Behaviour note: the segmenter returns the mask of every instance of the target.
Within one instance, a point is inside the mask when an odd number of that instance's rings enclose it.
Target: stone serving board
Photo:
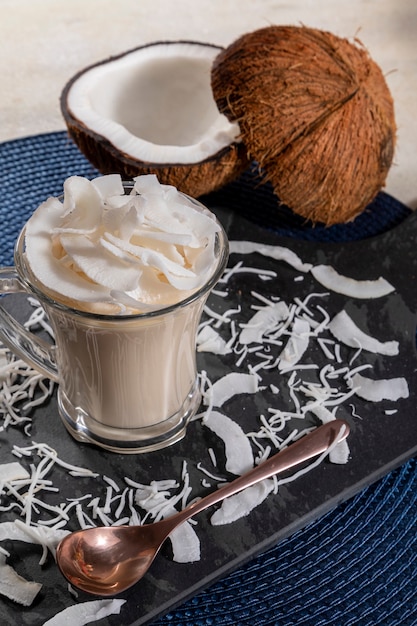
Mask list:
[[[415,341],[417,301],[417,214],[411,214],[398,226],[386,233],[364,240],[345,243],[319,243],[284,238],[220,208],[215,209],[226,228],[231,240],[249,240],[288,247],[299,255],[303,261],[315,264],[330,264],[340,273],[359,279],[375,279],[382,276],[395,286],[395,292],[382,298],[358,300],[333,292],[325,303],[330,316],[345,308],[359,326],[383,341],[395,339],[400,343],[400,354],[394,357],[359,355],[358,362],[371,362],[374,367],[371,374],[378,378],[405,377],[409,386],[409,397],[395,403],[386,401],[371,403],[354,398],[354,415],[348,405],[341,407],[339,416],[347,419],[352,427],[349,442],[351,457],[347,464],[340,466],[325,462],[267,499],[248,516],[227,526],[211,526],[210,511],[198,515],[196,530],[201,542],[201,560],[192,564],[179,564],[172,561],[169,542],[165,545],[146,577],[130,590],[117,596],[127,600],[119,615],[100,620],[100,624],[141,625],[151,621],[333,508],[417,453],[417,404],[415,379],[417,364]],[[199,461],[210,468],[208,448],[213,448],[219,461],[216,473],[223,473],[224,451],[222,442],[198,421],[190,423],[186,439],[163,451],[134,456],[114,454],[72,441],[59,420],[55,395],[46,406],[40,407],[34,412],[31,440],[15,428],[0,433],[1,463],[16,461],[10,450],[13,444],[27,446],[32,441],[49,443],[62,459],[112,478],[122,486],[125,475],[143,483],[165,478],[180,479],[183,460],[187,461],[194,496],[205,494],[209,489],[201,485],[202,475],[196,466]],[[23,577],[43,583],[43,588],[32,607],[24,608],[4,599],[0,600],[0,623],[38,626],[66,607],[93,598],[82,593],[74,600],[51,557],[43,568],[39,566],[40,548],[29,544],[6,542],[4,546],[12,553],[9,561]],[[256,274],[239,274],[229,284],[227,297],[211,296],[208,305],[219,312],[241,305],[243,315],[249,315],[249,294],[254,289],[267,297],[278,295],[287,301],[325,290],[307,273],[302,280],[293,280],[301,274],[285,263],[256,254],[231,256],[230,266],[241,260],[244,264],[275,271],[276,278],[262,282]],[[277,396],[267,390],[254,396],[244,395],[234,396],[222,409],[239,423],[245,431],[253,430],[260,414],[276,402]],[[70,479],[66,473],[54,470],[53,481],[60,489],[59,499],[78,496],[99,484],[103,495],[104,484],[84,479]],[[199,353],[199,366],[213,381],[234,369],[236,357]],[[4,306],[23,319],[27,317],[27,304],[17,295],[3,299]],[[286,380],[275,372],[264,374],[263,385],[276,384],[285,398]],[[305,358],[322,366],[327,363],[322,351],[314,348]],[[13,515],[2,513],[0,521],[13,520]],[[394,415],[388,415],[385,410],[398,409]]]

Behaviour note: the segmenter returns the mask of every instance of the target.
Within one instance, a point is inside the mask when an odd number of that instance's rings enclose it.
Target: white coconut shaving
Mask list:
[[[237,372],[232,372],[222,377],[212,384],[212,386],[209,392],[209,399],[206,395],[204,399],[205,404],[211,404],[216,407],[220,407],[222,406],[235,395],[246,394],[255,394],[258,390],[258,380],[256,376],[252,374],[245,374]]]
[[[354,298],[365,299],[372,299],[382,297],[392,293],[395,289],[387,280],[381,277],[375,280],[358,280],[339,274],[332,266],[326,265],[319,265],[311,267],[311,272],[315,279],[326,288],[338,293]]]
[[[241,330],[239,338],[239,342],[243,345],[262,342],[263,337],[273,328],[276,328],[279,323],[288,319],[290,312],[287,304],[280,300],[279,302],[270,304],[257,311],[251,319],[245,324],[240,324]]]
[[[307,272],[312,269],[312,265],[309,263],[303,263],[301,259],[292,251],[289,248],[280,246],[270,245],[249,241],[230,241],[230,253],[247,254],[257,253],[280,261],[283,261],[291,266],[295,269],[302,272]]]
[[[383,400],[397,401],[403,398],[409,398],[409,390],[407,380],[403,377],[397,377],[389,379],[382,379],[376,380],[365,377],[357,372],[351,379],[351,384],[357,395],[366,400],[374,402],[379,402]]]
[[[336,339],[349,346],[355,348],[359,346],[363,349],[371,352],[389,356],[394,356],[399,354],[399,345],[398,341],[391,341],[381,342],[360,330],[344,309],[334,316],[328,325],[329,330]]]
[[[213,514],[210,519],[211,524],[215,526],[229,524],[250,514],[250,512],[264,501],[274,488],[274,481],[271,479],[267,479],[246,489],[224,500],[219,508]]]
[[[28,479],[30,475],[28,471],[18,462],[10,462],[12,463],[0,464],[0,484],[8,483],[8,482],[20,480],[24,479]]]
[[[204,325],[198,333],[196,342],[198,352],[209,352],[222,355],[228,354],[232,352],[231,348],[215,329],[208,325]]]
[[[238,423],[222,413],[215,411],[210,411],[203,419],[203,423],[222,440],[225,446],[226,462],[225,466],[227,471],[237,475],[243,474],[253,468],[254,464],[254,459],[252,449],[249,440]]]
[[[349,461],[350,451],[347,439],[344,439],[338,443],[329,453],[329,461],[336,464],[345,464]],[[311,407],[307,404],[306,408],[319,418],[322,424],[330,422],[336,419],[336,415],[324,406],[316,405],[312,404]]]
[[[296,318],[293,325],[292,333],[286,345],[281,354],[278,366],[281,371],[292,367],[298,363],[308,348],[310,335],[310,326],[308,322],[300,318]]]
[[[83,626],[92,622],[101,620],[110,615],[119,615],[122,607],[126,603],[126,599],[101,599],[72,605],[63,610],[50,619],[44,622],[43,626]]]
[[[27,607],[31,605],[42,587],[40,583],[28,581],[16,573],[16,572],[10,565],[6,564],[6,556],[0,553],[0,594],[15,602]]]
[[[201,556],[201,547],[199,537],[189,521],[188,521],[175,528],[169,537],[172,546],[173,556],[173,561],[180,563],[192,563],[200,560]]]

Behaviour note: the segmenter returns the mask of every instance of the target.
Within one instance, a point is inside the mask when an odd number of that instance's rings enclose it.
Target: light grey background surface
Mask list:
[[[300,24],[329,30],[340,36],[360,39],[383,70],[395,101],[398,131],[398,142],[395,161],[388,178],[386,191],[412,208],[417,208],[417,124],[416,105],[417,83],[417,3],[412,0],[291,0],[154,0],[39,0],[0,0],[0,141],[52,131],[65,129],[59,106],[59,96],[65,83],[74,73],[90,64],[148,42],[160,40],[190,39],[228,46],[240,34],[271,24]]]

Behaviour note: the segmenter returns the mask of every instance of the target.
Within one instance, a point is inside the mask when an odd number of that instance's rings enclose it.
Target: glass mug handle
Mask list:
[[[54,381],[58,381],[58,373],[54,351],[54,346],[41,338],[26,330],[10,313],[0,306],[0,338],[7,347],[14,353],[38,371]],[[20,293],[24,292],[29,293],[17,274],[15,268],[0,268],[0,294]]]

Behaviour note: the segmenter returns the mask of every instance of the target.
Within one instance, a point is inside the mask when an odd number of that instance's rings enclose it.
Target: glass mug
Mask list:
[[[228,256],[228,239],[220,223],[215,244],[216,264],[203,286],[186,299],[162,309],[134,315],[107,315],[81,311],[56,301],[46,293],[31,271],[24,254],[25,232],[24,227],[16,243],[14,255],[15,267],[0,269],[0,294],[26,292],[35,297],[45,310],[54,332],[55,344],[51,344],[23,328],[4,308],[0,306],[0,339],[15,353],[39,371],[58,383],[57,396],[60,416],[68,431],[77,441],[91,443],[114,452],[135,453],[157,450],[177,442],[184,436],[188,422],[197,411],[201,400],[198,381],[196,359],[196,334],[205,302],[226,267]],[[205,209],[198,201],[191,199],[197,208]]]

